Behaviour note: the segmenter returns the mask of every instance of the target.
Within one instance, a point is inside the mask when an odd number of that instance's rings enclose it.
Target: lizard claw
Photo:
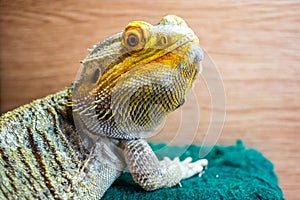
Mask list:
[[[186,159],[182,161],[182,163],[186,163],[187,164],[192,162],[192,158],[191,157],[187,157]]]
[[[208,161],[206,159],[202,159],[195,162],[192,162],[192,158],[191,157],[187,157],[185,160],[181,161],[180,162],[178,158],[173,159],[175,160],[173,161],[177,160],[179,161],[178,165],[179,164],[182,174],[182,179],[185,179],[194,176],[195,174],[199,174],[199,176],[201,176],[203,172],[203,169],[208,165]]]
[[[199,174],[200,177],[203,173],[203,169],[208,166],[208,161],[205,159],[201,159],[195,162],[192,162],[192,158],[191,157],[187,157],[185,160],[181,161],[180,160],[178,157],[175,157],[172,161],[170,158],[166,157],[163,160],[164,163],[167,164],[171,165],[174,164],[178,165],[182,174],[182,179],[190,178],[196,174]]]

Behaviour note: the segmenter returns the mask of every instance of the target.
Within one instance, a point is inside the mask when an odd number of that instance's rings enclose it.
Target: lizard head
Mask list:
[[[165,16],[156,26],[142,21],[134,21],[128,24],[122,32],[114,35],[95,45],[88,56],[82,62],[82,68],[74,87],[73,98],[73,108],[75,115],[81,120],[80,125],[92,135],[103,135],[114,138],[127,139],[143,138],[151,134],[169,113],[181,106],[184,102],[187,91],[191,88],[194,81],[201,70],[201,62],[203,55],[198,38],[182,19],[173,15]]]

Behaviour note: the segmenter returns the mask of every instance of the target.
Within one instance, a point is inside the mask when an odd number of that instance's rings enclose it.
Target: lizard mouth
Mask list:
[[[101,75],[96,83],[97,87],[95,88],[94,93],[98,93],[104,89],[112,86],[125,74],[130,71],[134,69],[148,64],[157,60],[162,59],[165,55],[169,53],[174,52],[178,49],[188,45],[187,44],[193,43],[198,44],[199,42],[198,38],[192,33],[190,33],[181,37],[181,38],[169,45],[164,45],[163,48],[159,46],[146,47],[142,48],[141,45],[136,45],[137,49],[133,49],[131,44],[130,50],[123,54],[124,59],[119,59],[120,62],[116,63],[111,63],[107,68]],[[132,38],[126,40],[135,45],[136,38],[132,39],[135,36],[129,35]],[[187,47],[184,51],[191,51],[191,48]],[[185,53],[181,50],[175,53],[179,54]],[[140,47],[142,49],[137,50]],[[123,37],[123,41],[125,40]]]

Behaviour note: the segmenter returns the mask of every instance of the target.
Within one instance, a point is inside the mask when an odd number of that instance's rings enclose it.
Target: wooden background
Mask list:
[[[129,22],[133,20],[144,20],[154,24],[167,14],[175,14],[184,18],[200,38],[201,46],[207,50],[218,68],[223,80],[226,91],[226,118],[219,144],[234,144],[236,139],[242,139],[248,147],[252,147],[260,150],[274,163],[276,171],[279,177],[280,185],[287,199],[300,199],[300,156],[299,152],[300,106],[300,58],[299,54],[300,46],[300,3],[296,0],[277,1],[273,0],[258,0],[238,2],[233,0],[223,1],[196,0],[178,1],[173,0],[157,1],[144,1],[132,0],[128,1],[100,0],[81,1],[77,0],[53,1],[36,1],[32,0],[20,1],[8,1],[0,0],[1,18],[1,112],[4,112],[35,99],[62,89],[74,80],[79,65],[79,61],[87,55],[86,49],[104,38],[121,30]],[[211,107],[210,100],[203,78],[199,78],[196,92],[201,110],[200,127],[192,142],[200,143],[209,125]],[[171,126],[165,127],[167,134],[157,135],[163,140],[168,141],[172,139],[181,118],[177,116],[171,118]],[[188,112],[193,113],[194,108],[187,107]]]

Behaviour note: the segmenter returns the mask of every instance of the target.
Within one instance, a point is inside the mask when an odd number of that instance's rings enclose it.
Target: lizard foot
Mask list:
[[[192,158],[191,157],[187,157],[185,160],[181,161],[180,161],[178,157],[174,158],[175,159],[171,161],[170,158],[166,157],[164,159],[165,162],[176,163],[180,168],[182,175],[182,179],[190,178],[196,174],[199,174],[200,177],[203,173],[203,171],[208,164],[208,161],[205,159],[201,159],[195,162],[192,162]]]

